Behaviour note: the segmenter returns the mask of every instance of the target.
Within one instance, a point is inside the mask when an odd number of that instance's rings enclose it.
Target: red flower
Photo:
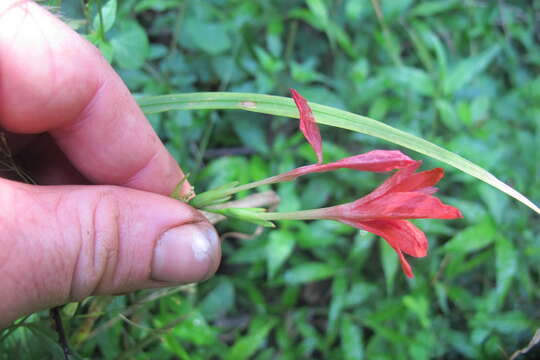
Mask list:
[[[412,270],[402,252],[415,257],[423,257],[427,255],[428,243],[424,233],[406,219],[423,218],[452,219],[463,217],[457,208],[444,204],[437,198],[431,195],[438,190],[433,187],[444,175],[442,168],[415,173],[421,162],[417,162],[397,172],[367,196],[350,203],[322,209],[323,218],[336,220],[361,229],[371,232],[384,238],[397,253],[403,270],[408,277],[413,277]]]
[[[306,138],[310,144],[317,155],[318,163],[322,163],[323,159],[322,152],[322,142],[320,133],[311,109],[308,104],[306,99],[301,96],[297,91],[291,88],[290,90],[296,105],[299,111],[300,117],[300,128]]]

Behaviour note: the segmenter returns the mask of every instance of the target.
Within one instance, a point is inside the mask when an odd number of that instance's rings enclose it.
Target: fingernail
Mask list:
[[[175,283],[187,283],[199,281],[205,279],[214,265],[218,243],[218,236],[215,230],[209,225],[203,223],[183,225],[169,230],[162,234],[156,245],[154,251],[152,267],[152,279],[159,281],[163,281]]]

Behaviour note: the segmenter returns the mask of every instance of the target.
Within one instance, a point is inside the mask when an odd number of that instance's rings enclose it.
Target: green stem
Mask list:
[[[264,220],[272,221],[285,220],[310,220],[319,219],[325,216],[323,211],[327,208],[321,208],[319,209],[315,209],[305,210],[290,212],[267,212],[257,213],[258,217]]]
[[[328,214],[327,210],[330,208],[328,207],[324,208],[321,208],[288,212],[253,212],[253,217],[260,220],[270,221],[293,220],[305,220],[328,219],[332,218]],[[224,214],[225,209],[204,208],[201,210],[220,214]],[[240,210],[243,208],[236,208]]]
[[[105,34],[103,17],[102,10],[102,5],[101,0],[97,0],[98,11],[98,15],[100,23],[100,26],[99,30],[100,34],[100,39],[103,41],[105,41]]]
[[[190,201],[190,205],[196,208],[202,208],[206,206],[212,205],[217,200],[223,199],[228,197],[239,192],[249,190],[258,187],[275,183],[287,180],[283,180],[282,174],[270,177],[257,181],[230,188],[223,190],[209,190],[205,192],[200,193],[194,198]]]
[[[276,175],[276,176],[269,177],[261,180],[245,184],[232,188],[227,191],[227,195],[231,195],[242,191],[248,190],[265,185],[268,185],[280,182],[281,177],[280,175]]]

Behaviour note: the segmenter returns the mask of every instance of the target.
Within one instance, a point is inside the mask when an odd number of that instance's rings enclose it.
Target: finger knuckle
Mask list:
[[[70,299],[76,301],[98,292],[107,284],[113,283],[119,258],[120,234],[120,202],[114,191],[110,189],[104,189],[90,197],[89,203],[78,208],[77,216],[79,225],[80,248],[74,265],[73,278],[71,285]]]

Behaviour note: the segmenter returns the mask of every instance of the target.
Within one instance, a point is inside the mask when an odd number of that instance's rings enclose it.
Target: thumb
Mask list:
[[[57,186],[45,187],[33,186],[0,179],[0,280],[0,330],[20,316],[71,301],[78,301],[90,295],[120,293],[143,288],[168,286],[204,280],[215,272],[219,264],[221,251],[217,233],[201,214],[194,209],[173,199],[151,193],[111,186]]]

